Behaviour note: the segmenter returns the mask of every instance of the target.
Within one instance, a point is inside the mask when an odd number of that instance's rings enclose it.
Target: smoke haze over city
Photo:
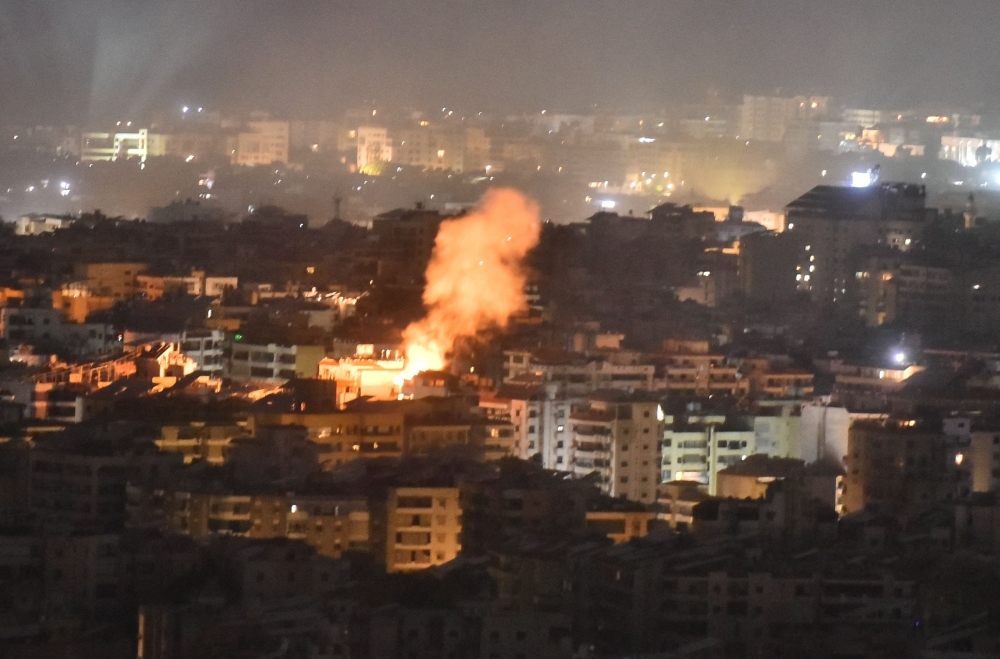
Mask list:
[[[156,108],[191,103],[225,109],[248,107],[312,116],[368,100],[420,107],[443,105],[474,111],[585,110],[594,106],[630,109],[701,99],[710,87],[735,98],[744,93],[801,92],[833,95],[853,104],[899,105],[926,102],[996,103],[1000,97],[993,29],[1000,19],[1000,5],[989,0],[877,0],[734,2],[727,0],[560,0],[491,2],[484,0],[340,0],[275,2],[262,0],[164,0],[157,2],[127,2],[123,0],[1,0],[0,5],[0,117],[12,120],[43,117],[56,122],[143,116]]]

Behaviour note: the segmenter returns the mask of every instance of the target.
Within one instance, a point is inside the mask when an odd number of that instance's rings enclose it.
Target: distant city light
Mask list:
[[[862,188],[871,186],[873,182],[873,176],[871,171],[867,171],[865,172],[853,172],[851,175],[851,187]]]
[[[897,364],[902,365],[906,363],[907,357],[906,353],[901,351],[897,351],[893,356],[893,361]]]
[[[182,108],[182,112],[186,114],[187,113],[191,110],[190,109],[187,105]]]
[[[605,200],[601,202],[601,207],[608,210],[616,208],[616,202],[612,200]]]
[[[641,137],[637,140],[641,143],[652,143],[656,141],[656,138]]]

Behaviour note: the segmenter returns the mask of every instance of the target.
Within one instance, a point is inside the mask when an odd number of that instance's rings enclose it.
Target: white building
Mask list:
[[[848,452],[848,436],[851,425],[857,420],[884,420],[888,418],[886,414],[849,412],[846,408],[828,406],[821,403],[803,405],[801,409],[801,434],[799,454],[781,457],[795,457],[811,463],[823,458],[828,458],[841,463]]]
[[[86,162],[103,161],[107,162],[119,160],[137,158],[144,162],[150,154],[148,129],[141,129],[136,132],[93,132],[83,133],[81,137],[80,160]]]
[[[382,127],[364,126],[357,129],[357,170],[363,173],[380,163],[387,163],[393,161],[393,149],[387,129]]]
[[[941,139],[941,149],[939,155],[940,159],[953,161],[967,167],[974,167],[983,162],[993,162],[1000,161],[1000,139],[993,139],[978,137],[963,137],[952,135],[944,135]]]
[[[752,427],[722,415],[707,414],[703,415],[690,415],[684,418],[667,416],[664,423],[662,457],[662,482],[679,481],[694,481],[708,485],[710,494],[716,494],[718,472],[756,452],[756,436]]]
[[[844,123],[860,126],[863,128],[871,128],[884,122],[884,113],[878,110],[855,108],[846,108],[841,113],[841,118]]]
[[[526,460],[540,454],[543,468],[559,471],[569,471],[571,451],[570,447],[569,418],[574,406],[581,405],[585,400],[581,397],[566,396],[564,388],[557,383],[539,384],[509,384],[502,386],[494,398],[480,398],[480,409],[489,419],[511,423],[514,427],[513,456]]]
[[[225,357],[226,339],[224,331],[219,330],[194,330],[185,332],[181,335],[180,350],[184,355],[197,363],[200,370],[213,375],[221,374],[225,367]]]
[[[70,227],[75,221],[75,219],[62,217],[33,214],[19,217],[16,222],[15,229],[15,234],[19,236],[24,236],[39,235],[52,232]]]
[[[119,348],[120,344],[111,325],[92,323],[65,323],[60,310],[48,308],[35,308],[5,307],[0,310],[0,336],[11,343],[23,343],[50,342],[61,345],[76,355],[100,355]]]
[[[232,164],[244,166],[264,166],[277,163],[287,164],[289,155],[289,123],[280,121],[250,121],[246,125],[247,130],[239,133],[235,137],[230,139],[230,157]]]

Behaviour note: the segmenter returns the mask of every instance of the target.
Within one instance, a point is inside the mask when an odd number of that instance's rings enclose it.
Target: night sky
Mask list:
[[[733,100],[743,93],[828,93],[847,105],[895,107],[940,103],[988,110],[1000,102],[1000,53],[997,49],[1000,3],[996,0],[79,0],[0,0],[0,119],[23,121],[81,121],[105,118],[142,118],[154,109],[187,103],[225,110],[272,109],[289,115],[324,117],[365,100],[425,107],[449,105],[463,110],[535,111],[543,108],[582,111],[594,105],[621,110],[657,108],[678,101],[700,100],[711,87]]]

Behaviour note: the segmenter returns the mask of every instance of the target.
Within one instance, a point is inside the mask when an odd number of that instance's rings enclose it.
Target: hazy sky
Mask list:
[[[774,91],[832,94],[847,103],[892,106],[929,102],[1000,104],[999,0],[0,0],[0,118],[38,121],[140,115],[154,108],[189,103],[211,107],[263,108],[319,117],[366,99],[428,107],[438,105],[501,110],[582,109],[594,103],[620,108],[661,106],[675,100],[700,99],[710,86],[729,96]]]

